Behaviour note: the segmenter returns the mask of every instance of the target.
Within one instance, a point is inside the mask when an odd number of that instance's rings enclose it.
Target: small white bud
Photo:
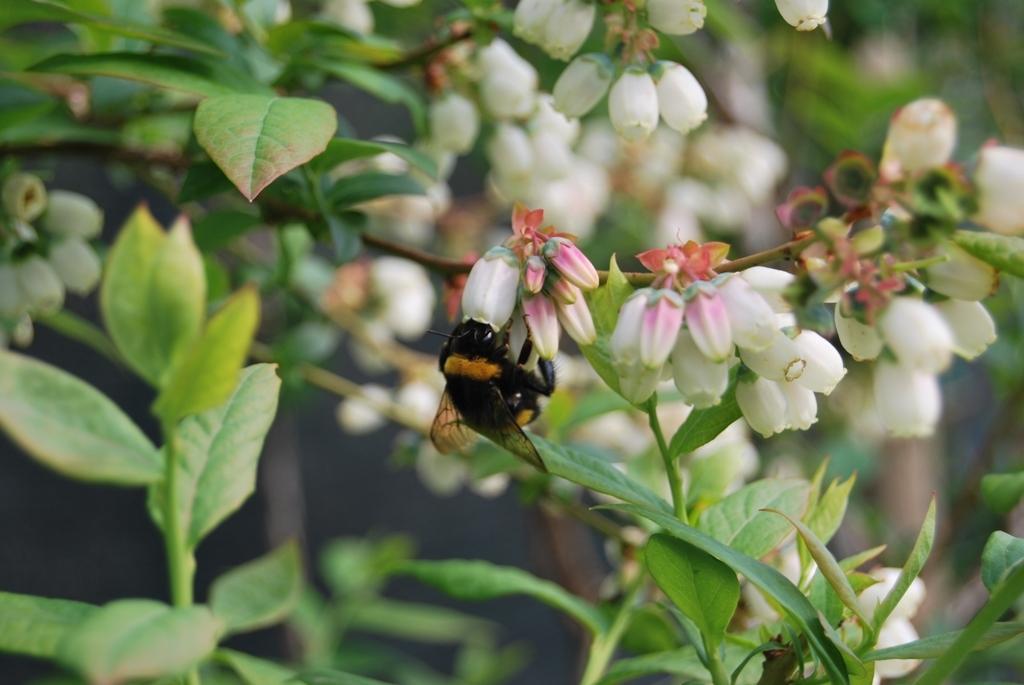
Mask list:
[[[784,20],[799,31],[812,31],[826,22],[829,2],[825,0],[776,0],[777,7]]]
[[[506,248],[492,248],[481,258],[472,267],[463,292],[462,301],[464,316],[483,323],[488,323],[497,330],[503,327],[510,319],[516,303],[520,273],[516,256]]]
[[[62,307],[65,295],[64,285],[51,265],[43,258],[33,255],[17,264],[16,269],[18,283],[30,310],[48,313],[57,311]]]
[[[901,571],[899,568],[887,567],[876,567],[867,573],[879,582],[865,588],[858,597],[858,604],[861,609],[869,618],[873,616],[878,606],[895,586]],[[910,619],[915,615],[924,600],[926,592],[924,582],[919,578],[915,578],[890,615],[891,618]]]
[[[672,35],[690,35],[703,27],[707,10],[702,0],[648,0],[646,5],[648,21],[652,27],[664,33]]]
[[[93,239],[100,234],[103,224],[103,212],[91,198],[81,194],[63,190],[53,190],[49,194],[46,210],[40,221],[41,228],[55,236],[77,237],[86,240]]]
[[[773,341],[777,330],[775,322],[775,314],[768,302],[748,282],[738,275],[732,275],[718,287],[718,293],[725,305],[733,339],[738,346],[752,350],[766,349]]]
[[[553,58],[566,61],[576,54],[591,31],[596,10],[595,3],[582,0],[552,0],[556,3],[547,19],[541,43],[542,48]]]
[[[433,142],[440,148],[460,154],[468,152],[472,147],[479,129],[479,117],[475,106],[470,100],[455,92],[449,92],[431,103],[429,115],[431,136]]]
[[[924,437],[933,433],[941,412],[941,395],[937,378],[934,374],[917,370],[886,360],[879,360],[874,368],[874,397],[879,420],[890,433],[898,437]]]
[[[671,355],[674,383],[686,402],[699,409],[718,405],[729,384],[729,361],[715,362],[705,356],[695,344],[689,330],[683,329],[679,331],[675,346]]]
[[[511,124],[501,123],[496,126],[494,133],[487,144],[487,154],[492,167],[499,177],[513,181],[527,179],[532,175],[534,163],[533,146],[526,132],[521,128]]]
[[[789,429],[796,430],[808,430],[817,420],[817,400],[813,391],[796,383],[778,383],[786,400],[786,424]]]
[[[553,88],[554,105],[557,110],[569,117],[581,117],[588,113],[598,103],[608,90],[614,74],[610,59],[602,53],[591,53],[575,58],[562,72]]]
[[[808,330],[802,330],[793,341],[806,363],[805,369],[796,383],[814,392],[829,395],[846,373],[841,356],[832,344],[818,333]]]
[[[950,299],[935,305],[952,332],[954,341],[954,351],[963,358],[970,360],[980,356],[996,339],[997,335],[995,322],[987,310],[980,302]]]
[[[517,37],[534,44],[539,43],[544,37],[549,18],[555,6],[554,0],[521,0],[515,9],[514,16],[513,32]]]
[[[701,85],[687,68],[677,63],[663,61],[657,63],[653,69],[657,83],[658,105],[661,117],[668,126],[683,134],[687,133],[698,127],[707,117],[707,97]]]
[[[901,645],[919,640],[919,635],[910,621],[905,618],[891,618],[880,628],[877,640],[875,644],[875,649],[884,649]],[[875,661],[875,675],[887,680],[903,678],[915,670],[920,663],[920,659],[889,659]]]
[[[321,11],[321,15],[343,27],[361,34],[371,34],[374,29],[374,17],[367,0],[327,0]]]
[[[979,210],[974,219],[997,233],[1009,235],[1018,235],[1024,233],[1024,149],[1001,146],[986,146],[981,149],[977,168],[974,175],[974,180],[978,193]]]
[[[341,401],[337,407],[336,417],[342,429],[353,435],[360,435],[372,432],[383,426],[386,422],[385,417],[379,412],[379,406],[388,402],[390,398],[388,389],[382,386],[371,384],[363,385],[364,398],[347,398]]]
[[[645,140],[657,126],[659,113],[657,88],[651,76],[645,71],[637,67],[628,67],[611,88],[609,96],[609,114],[611,122],[620,136],[628,141]]]
[[[754,380],[743,380],[738,383],[736,389],[736,398],[742,413],[751,428],[766,438],[785,430],[788,425],[787,402],[779,383],[763,378],[758,378]]]
[[[883,168],[894,166],[905,172],[912,173],[943,165],[950,159],[955,145],[957,124],[955,115],[949,106],[939,99],[925,98],[910,103],[897,111],[892,117],[884,147],[882,163]]]
[[[13,319],[20,317],[26,307],[27,303],[19,284],[15,267],[4,262],[0,267],[0,318]]]
[[[75,238],[67,238],[51,246],[48,260],[69,291],[79,295],[86,295],[94,289],[100,279],[102,268],[98,255],[89,245],[82,240]]]
[[[554,96],[547,94],[538,95],[536,109],[528,124],[528,129],[534,134],[543,132],[557,137],[568,145],[572,145],[577,140],[580,130],[580,123],[577,118],[564,114],[555,107]]]
[[[842,314],[841,307],[837,305],[835,309],[835,323],[838,336],[843,347],[856,361],[867,361],[877,358],[883,347],[883,341],[875,328],[862,323],[852,317],[847,317]]]
[[[894,298],[880,316],[878,326],[881,335],[900,363],[914,369],[934,373],[942,372],[951,362],[954,341],[949,327],[934,306],[919,299],[905,296]]]
[[[33,174],[19,172],[10,175],[3,184],[2,193],[2,200],[5,211],[15,219],[26,222],[31,222],[40,216],[46,208],[47,202],[47,192],[41,180]]]
[[[516,53],[510,45],[501,39],[495,39],[491,44],[479,51],[478,59],[480,68],[483,75],[480,84],[480,96],[485,109],[496,118],[501,119],[527,117],[534,108],[538,78],[537,73],[533,66]]]

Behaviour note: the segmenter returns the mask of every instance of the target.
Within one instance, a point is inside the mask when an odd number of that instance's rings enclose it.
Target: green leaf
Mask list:
[[[193,163],[187,171],[178,195],[177,202],[182,203],[199,201],[222,193],[231,191],[235,187],[215,163],[207,161]]]
[[[0,350],[0,427],[31,456],[60,473],[83,480],[126,485],[145,484],[160,480],[163,470],[163,458],[138,427],[108,398],[92,386],[58,368],[6,350]]]
[[[201,539],[241,505],[254,490],[259,454],[277,408],[280,381],[273,364],[257,364],[243,370],[233,394],[221,406],[183,420],[175,432],[178,469],[177,479],[179,500],[175,510],[181,518],[179,530],[183,531],[188,545],[194,548]],[[150,511],[160,526],[165,509],[162,486],[150,489]]]
[[[822,574],[826,579],[840,600],[858,616],[864,624],[870,624],[870,618],[864,614],[857,600],[857,596],[846,574],[826,546],[809,527],[799,520],[775,509],[767,509],[766,511],[780,515],[796,529]]]
[[[66,54],[56,55],[34,65],[30,69],[35,72],[62,74],[85,77],[102,76],[139,82],[165,89],[178,91],[202,97],[224,96],[235,93],[269,93],[268,88],[223,62],[179,56],[122,52],[90,54]]]
[[[1024,592],[1024,561],[1013,566],[993,590],[989,600],[968,625],[938,657],[932,665],[917,681],[917,685],[940,685],[951,681],[950,677],[963,660],[981,643],[996,622],[1014,603]]]
[[[183,34],[165,28],[133,22],[122,17],[112,17],[74,9],[63,4],[41,0],[5,0],[4,13],[0,20],[0,30],[21,24],[33,22],[57,22],[76,25],[83,25],[108,34],[145,41],[154,44],[181,48],[213,55],[221,55],[220,51],[200,41]]]
[[[961,635],[963,631],[952,631],[896,646],[872,651],[863,656],[866,661],[877,661],[893,659],[935,659],[946,653]],[[995,623],[984,633],[972,647],[970,651],[981,651],[1016,637],[1024,633],[1024,621],[1012,621],[1014,622]]]
[[[235,210],[224,209],[211,211],[195,222],[193,226],[194,238],[197,246],[203,254],[213,252],[231,243],[237,238],[262,225],[263,221],[260,217],[254,214]]]
[[[677,649],[617,660],[611,664],[603,678],[599,681],[599,685],[612,685],[649,675],[666,674],[705,683],[709,678],[709,672],[703,665],[694,647],[690,645]]]
[[[368,172],[339,179],[328,191],[327,198],[331,205],[337,209],[343,209],[364,202],[391,195],[423,195],[425,191],[419,183],[409,176],[375,172]]]
[[[337,115],[331,105],[319,100],[258,95],[222,95],[205,99],[197,108],[193,126],[197,141],[245,197],[251,201],[268,185],[279,177],[323,152],[337,128]]]
[[[844,481],[833,480],[825,492],[817,501],[806,518],[806,525],[822,543],[828,543],[838,530],[844,518],[850,493],[856,479],[854,474]]]
[[[66,337],[86,345],[116,364],[122,365],[123,363],[116,348],[104,332],[96,325],[84,318],[68,310],[64,309],[53,313],[45,314],[33,314],[33,321],[48,327]]]
[[[718,540],[751,557],[759,558],[775,548],[791,532],[788,523],[774,514],[762,510],[775,509],[795,518],[802,515],[806,506],[809,488],[807,481],[796,479],[763,479],[747,485],[708,508],[701,516],[698,527]]]
[[[213,651],[220,628],[219,622],[206,607],[198,606],[173,608],[152,600],[129,599],[115,601],[100,608],[78,625],[70,630],[58,647],[58,659],[94,683],[111,685],[137,679],[152,678],[181,673]]]
[[[281,665],[240,652],[222,647],[215,652],[214,657],[217,661],[227,666],[247,685],[280,685],[291,680],[296,676],[294,671]]]
[[[220,405],[229,397],[238,383],[239,374],[248,354],[259,319],[259,297],[254,287],[245,287],[231,297],[209,321],[201,336],[193,342],[190,349],[171,369],[164,387],[153,405],[154,412],[171,426],[185,416],[202,412]]]
[[[914,580],[920,573],[930,553],[934,541],[936,521],[936,500],[933,496],[917,539],[893,587],[886,596],[878,605],[872,618],[872,622],[876,632],[893,611]]]
[[[370,157],[389,152],[396,155],[433,178],[437,177],[438,172],[437,165],[432,158],[420,150],[401,143],[388,142],[347,138],[334,138],[328,144],[324,152],[313,160],[318,170],[325,172],[329,171],[338,165],[348,161]]]
[[[210,591],[210,606],[215,615],[222,620],[228,633],[244,632],[272,625],[283,620],[295,606],[303,589],[303,578],[297,544],[291,542],[260,558],[230,570],[215,580]]]
[[[997,269],[1015,276],[1024,278],[1024,238],[984,232],[960,230],[953,234],[953,242],[977,258],[988,263]]]
[[[989,538],[982,553],[981,566],[981,578],[986,587],[991,593],[1011,568],[1024,559],[1024,539],[1018,538],[1002,531],[995,531]]]
[[[724,544],[697,529],[682,523],[669,512],[644,506],[625,504],[612,507],[645,518],[660,526],[673,536],[700,549],[726,564],[736,572],[742,574],[767,596],[774,600],[793,624],[805,635],[811,647],[823,665],[832,683],[844,685],[848,682],[847,669],[839,650],[826,634],[815,609],[797,587],[776,570]]]
[[[0,592],[0,652],[8,652],[49,659],[54,657],[59,643],[69,631],[87,618],[96,610],[94,606],[74,601]]]
[[[531,439],[537,448],[546,467],[550,473],[593,490],[615,497],[627,502],[649,506],[671,512],[670,505],[653,492],[601,458],[574,448],[551,442],[537,435],[531,434]]]
[[[608,345],[608,341],[613,331],[622,305],[634,290],[621,271],[614,256],[610,260],[606,282],[598,288],[587,294],[587,300],[597,332],[597,341],[593,344],[579,348],[595,371],[609,387],[618,392],[619,386],[618,375],[613,366]]]
[[[109,254],[100,293],[100,305],[106,327],[120,353],[131,367],[154,386],[161,386],[168,371],[179,355],[184,353],[200,331],[205,311],[205,280],[202,259],[192,240],[187,221],[177,221],[168,234],[164,232],[145,206],[141,204],[127,220]]]
[[[1017,505],[1024,496],[1024,471],[1002,474],[990,474],[983,477],[981,485],[981,493],[986,504],[995,512],[1001,514],[1007,513]]]
[[[300,683],[304,685],[390,685],[384,682],[362,676],[328,669],[316,669],[305,671],[294,677],[293,682]]]
[[[420,642],[445,644],[471,641],[495,633],[495,626],[487,621],[441,606],[377,598],[364,604],[353,603],[346,616],[353,630]]]
[[[669,453],[673,459],[692,452],[711,441],[742,416],[735,396],[736,374],[734,369],[729,386],[717,406],[692,411],[673,436],[669,446]]]
[[[735,572],[722,562],[688,543],[664,534],[653,535],[645,548],[644,556],[648,569],[658,585],[683,613],[693,620],[708,643],[708,649],[715,649],[720,643],[738,604],[740,593],[739,581]]]
[[[540,579],[518,568],[499,566],[484,561],[466,560],[447,560],[443,561],[411,561],[398,564],[396,573],[412,576],[456,598],[472,601],[491,599],[511,595],[524,594],[534,598],[573,617],[594,634],[602,632],[605,627],[605,619],[596,608],[551,582]]]
[[[410,114],[416,130],[421,132],[426,130],[426,109],[421,95],[408,84],[392,75],[369,66],[349,62],[327,60],[314,62],[311,66],[348,83],[376,97],[381,101],[406,107]]]

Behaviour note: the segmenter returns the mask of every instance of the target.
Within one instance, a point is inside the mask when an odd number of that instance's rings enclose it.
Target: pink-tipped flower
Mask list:
[[[555,237],[549,240],[544,244],[543,253],[549,262],[562,276],[574,285],[584,290],[591,290],[597,288],[599,284],[599,276],[594,266],[578,247],[568,239]]]
[[[551,300],[542,295],[523,297],[522,306],[525,320],[534,346],[541,358],[549,360],[554,358],[557,353],[560,334],[560,328],[555,307]]]
[[[523,284],[525,289],[528,293],[535,294],[539,293],[543,287],[546,276],[546,268],[544,260],[540,256],[533,255],[528,258],[525,266],[523,278]]]
[[[640,339],[644,315],[647,305],[647,300],[653,289],[645,288],[637,291],[627,299],[620,309],[616,324],[609,342],[612,359],[616,365],[639,365],[640,359]]]
[[[648,300],[643,317],[640,341],[640,361],[645,367],[652,368],[664,365],[675,344],[683,320],[684,308],[682,297],[672,290],[662,289],[656,291]]]
[[[686,324],[697,346],[705,356],[714,361],[724,361],[732,354],[733,348],[732,332],[724,301],[713,287],[700,287],[695,296],[687,303],[685,312]]]
[[[559,321],[572,339],[579,345],[584,346],[593,344],[597,336],[591,313],[582,292],[577,289],[574,301],[570,303],[555,302]],[[576,288],[570,284],[566,284],[571,288]]]
[[[767,300],[754,289],[748,282],[738,275],[732,275],[718,287],[718,293],[725,306],[734,341],[739,346],[754,350],[764,349],[770,345],[777,329],[775,313]]]
[[[736,398],[742,414],[752,429],[767,438],[786,429],[788,425],[787,400],[779,384],[761,377],[754,380],[741,380],[736,386]]]
[[[582,294],[579,288],[563,278],[555,278],[553,283],[549,288],[549,292],[552,298],[557,302],[565,304],[573,304]]]
[[[490,250],[480,259],[472,267],[463,292],[462,303],[464,314],[467,318],[490,324],[494,329],[500,329],[507,323],[515,307],[520,274],[518,259],[513,251],[503,247],[495,247]]]

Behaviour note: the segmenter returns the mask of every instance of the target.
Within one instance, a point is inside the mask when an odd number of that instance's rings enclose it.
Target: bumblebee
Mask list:
[[[511,355],[508,331],[494,331],[490,325],[470,319],[457,325],[442,348],[438,364],[446,380],[446,387],[430,432],[431,441],[442,454],[462,450],[472,442],[473,436],[469,429],[485,436],[542,471],[547,471],[538,452],[522,429],[540,414],[540,396],[551,396],[555,386],[555,369],[550,360],[537,360],[535,370],[526,367],[532,355],[532,344],[528,337],[517,358]]]

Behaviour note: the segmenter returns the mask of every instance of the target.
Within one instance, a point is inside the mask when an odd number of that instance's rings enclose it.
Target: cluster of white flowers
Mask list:
[[[334,22],[343,27],[360,34],[373,34],[375,23],[374,17],[370,4],[370,0],[325,0],[320,13],[324,19]],[[378,0],[384,4],[399,8],[410,7],[419,4],[420,0]]]
[[[8,334],[17,344],[26,345],[32,340],[32,314],[51,313],[62,309],[67,291],[84,296],[96,287],[101,275],[101,259],[88,241],[97,237],[102,230],[103,213],[91,199],[76,193],[60,190],[47,191],[40,178],[26,173],[13,173],[4,181],[2,189],[3,216],[0,220],[0,254],[17,256],[0,256],[0,344],[6,344]]]

